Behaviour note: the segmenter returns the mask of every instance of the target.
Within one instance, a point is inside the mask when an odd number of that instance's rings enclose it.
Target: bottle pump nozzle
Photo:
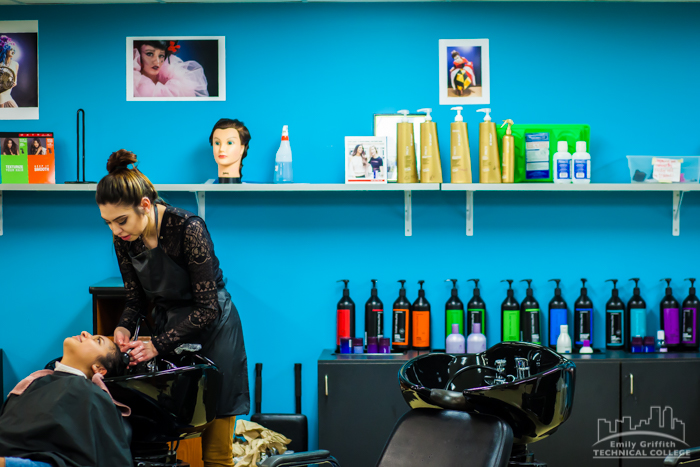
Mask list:
[[[481,296],[480,295],[480,291],[478,287],[478,285],[479,279],[470,279],[466,282],[472,281],[475,283],[475,287],[473,292],[475,297]]]
[[[587,279],[583,278],[581,279],[582,283],[582,287],[581,290],[582,294],[585,294],[587,291],[587,289],[585,285],[587,281]]]
[[[670,278],[660,279],[661,282],[666,281],[667,283],[666,294],[671,296],[672,292],[670,285],[672,279]]]
[[[522,282],[528,282],[527,295],[532,297],[533,293],[531,286],[532,279],[527,279],[519,281]]]
[[[344,282],[343,296],[349,296],[349,291],[348,286],[349,280],[339,280],[335,282]]]
[[[558,279],[552,279],[548,281],[551,282],[553,281],[556,282],[555,293],[555,295],[559,296],[561,295],[560,282],[562,280]]]
[[[511,119],[506,119],[508,120],[504,120],[502,126],[501,124],[501,128],[507,124],[508,126],[506,131],[506,135],[512,135],[511,129],[511,125],[515,124],[514,123]]]
[[[508,282],[509,287],[507,291],[507,295],[510,297],[512,297],[514,293],[512,286],[513,280],[509,279],[505,279],[507,280],[502,280],[499,282]]]
[[[407,123],[408,121],[407,114],[408,116],[409,112],[408,110],[399,110],[397,113],[404,115],[401,121],[403,123]]]
[[[376,283],[379,281],[375,279],[371,279],[372,285],[372,290],[371,288],[372,295],[375,295],[376,297],[377,292]]]
[[[462,122],[463,120],[463,118],[461,114],[461,110],[464,108],[461,106],[455,106],[457,107],[452,107],[451,110],[455,110],[457,111],[457,115],[455,117],[455,122]]]
[[[418,112],[425,112],[426,114],[426,121],[430,121],[432,120],[431,115],[432,109],[430,108],[421,108],[423,109],[418,109]]]
[[[343,282],[344,284],[344,288],[347,289],[348,287],[349,280],[339,280],[335,282]]]
[[[400,296],[405,296],[406,294],[405,284],[406,280],[398,280],[399,283],[401,283],[401,287],[399,292],[400,294]]]
[[[399,283],[401,283],[401,288],[404,288],[405,286],[405,284],[406,280],[398,280]]]
[[[618,281],[617,279],[610,279],[605,281],[606,282],[613,282],[613,288],[612,292],[613,296],[617,296],[618,294],[618,290],[616,287],[616,285]]]
[[[691,282],[691,286],[689,292],[691,294],[695,294],[696,290],[694,286],[694,282],[697,280],[694,278],[687,278],[689,279],[684,279]]]
[[[420,286],[419,292],[419,296],[423,297],[425,296],[425,292],[423,289],[423,285],[425,281],[423,280],[419,280],[418,282]]]
[[[490,122],[491,120],[490,114],[491,110],[490,108],[485,108],[483,109],[478,109],[477,112],[483,112],[485,113],[484,122]]]

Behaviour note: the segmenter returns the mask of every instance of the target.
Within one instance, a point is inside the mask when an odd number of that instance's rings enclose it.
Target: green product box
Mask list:
[[[24,155],[2,155],[0,158],[0,168],[1,182],[4,184],[28,184],[28,156]]]
[[[20,137],[18,147],[19,145],[19,155],[22,156],[28,156],[28,138],[24,137]]]
[[[576,141],[586,141],[587,153],[590,153],[590,126],[581,124],[513,124],[511,129],[514,140],[514,183],[553,183],[553,156],[557,151],[557,141],[567,141],[569,153],[573,154],[576,150]],[[526,134],[538,134],[547,132],[549,145],[549,178],[527,179],[527,169]],[[506,132],[506,125],[497,129],[499,148],[502,157],[502,139]]]

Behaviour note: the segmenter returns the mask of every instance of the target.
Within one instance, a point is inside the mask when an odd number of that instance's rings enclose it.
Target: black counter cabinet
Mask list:
[[[617,351],[606,351],[590,355],[572,355],[571,359],[577,366],[573,410],[570,418],[550,438],[528,445],[538,459],[548,463],[549,467],[658,467],[663,465],[663,456],[656,459],[621,459],[596,455],[596,451],[610,449],[610,441],[599,443],[608,421],[613,427],[626,416],[634,426],[647,419],[656,425],[659,418],[668,417],[667,424],[674,418],[683,424],[686,447],[700,447],[700,353],[659,354],[633,354]],[[352,356],[336,355],[330,350],[324,350],[318,362],[318,409],[319,449],[328,449],[343,467],[370,467],[375,465],[396,422],[409,408],[401,395],[397,374],[402,365],[419,354],[413,351],[403,355],[369,356]],[[623,442],[636,437],[615,438]],[[629,424],[623,426],[623,431],[629,431]],[[654,415],[654,407],[658,407],[658,415]]]

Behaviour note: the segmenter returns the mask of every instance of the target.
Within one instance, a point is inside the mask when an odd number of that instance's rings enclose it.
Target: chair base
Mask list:
[[[514,444],[511,451],[511,455],[509,460],[508,467],[547,467],[546,463],[536,460],[533,453],[528,450],[527,445],[518,444]]]

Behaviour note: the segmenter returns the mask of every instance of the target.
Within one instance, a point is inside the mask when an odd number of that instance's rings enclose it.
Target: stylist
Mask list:
[[[103,219],[111,229],[117,258],[127,294],[125,308],[114,334],[115,341],[124,352],[131,347],[131,365],[173,352],[180,344],[197,343],[202,345],[201,353],[215,363],[223,375],[222,392],[218,402],[217,419],[201,434],[204,467],[233,466],[232,442],[236,415],[247,414],[250,406],[246,355],[240,318],[229,294],[204,220],[189,212],[167,205],[159,196],[151,181],[135,167],[137,159],[134,154],[122,149],[112,154],[107,163],[108,174],[97,185],[96,200]],[[155,334],[150,342],[130,341],[138,316],[147,314],[149,302],[154,304],[153,315],[156,325]]]

